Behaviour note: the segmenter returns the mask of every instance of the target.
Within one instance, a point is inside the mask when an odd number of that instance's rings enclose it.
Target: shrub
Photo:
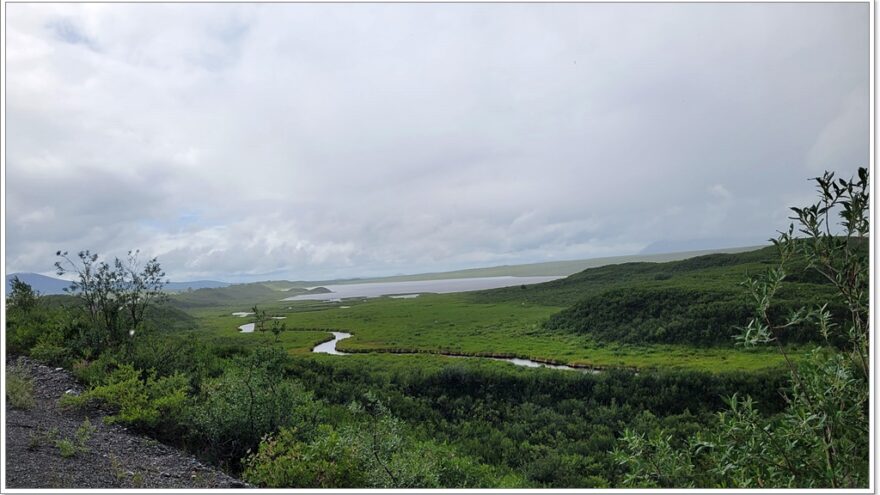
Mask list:
[[[41,334],[37,340],[36,344],[30,349],[30,354],[33,358],[46,363],[56,365],[66,365],[70,357],[70,353],[68,349],[64,344],[64,337],[61,331],[57,329],[52,329]]]
[[[167,377],[156,378],[154,371],[148,371],[143,378],[142,373],[129,364],[123,364],[107,376],[104,383],[94,387],[77,398],[65,399],[64,404],[73,405],[81,405],[92,400],[97,400],[116,408],[115,414],[105,417],[105,423],[122,423],[139,429],[156,433],[163,436],[174,436],[180,429],[187,397],[188,381],[184,375],[177,373]]]
[[[57,427],[53,427],[45,431],[38,426],[35,431],[29,436],[28,450],[34,450],[45,444],[47,445],[55,443],[59,433]]]
[[[316,440],[309,443],[301,441],[295,428],[282,428],[277,435],[267,437],[260,443],[258,451],[247,458],[244,476],[252,483],[265,487],[293,487],[326,488],[361,487],[365,486],[364,467],[353,446],[338,432],[328,425],[320,425]]]
[[[648,434],[627,429],[613,457],[628,469],[623,482],[630,486],[700,486],[764,488],[853,488],[869,486],[870,376],[869,259],[866,247],[869,231],[869,194],[868,169],[860,168],[857,180],[835,180],[832,172],[815,179],[820,195],[818,202],[803,208],[792,208],[799,233],[806,238],[795,238],[795,224],[773,241],[779,252],[779,263],[761,276],[747,280],[754,315],[737,338],[746,347],[775,344],[789,366],[790,384],[785,392],[786,408],[770,418],[760,414],[752,398],[735,394],[728,399],[728,408],[718,414],[716,425],[691,437],[688,442],[676,443],[661,425]],[[806,258],[808,269],[830,282],[837,293],[781,317],[773,313],[797,254]],[[808,327],[823,338],[826,348],[816,347],[796,364],[778,342],[787,329],[798,326]],[[849,312],[843,320],[836,319],[831,310],[832,303],[843,304]],[[839,234],[832,232],[833,215],[841,217]]]
[[[356,420],[337,429],[328,425],[321,425],[311,440],[294,428],[282,428],[278,434],[264,438],[256,452],[245,459],[244,477],[259,486],[274,487],[347,488],[358,487],[402,488],[423,487],[470,487],[487,486],[495,477],[493,470],[457,453],[452,448],[429,441],[418,441],[401,420],[393,416],[376,400],[368,396],[366,408],[354,403],[350,409]]]
[[[71,457],[77,454],[77,450],[76,446],[72,440],[67,438],[63,439],[56,440],[56,446],[59,450],[61,456],[66,458]]]
[[[168,376],[178,372],[184,373],[190,378],[192,387],[199,387],[202,381],[212,374],[215,376],[222,371],[222,364],[211,351],[205,343],[179,337],[174,335],[155,333],[141,334],[131,342],[121,360],[132,364],[139,369],[155,369],[157,377]]]
[[[311,393],[306,391],[299,382],[283,378],[283,365],[286,355],[283,351],[262,349],[247,357],[234,360],[232,365],[218,378],[206,381],[191,415],[192,435],[198,444],[206,446],[207,454],[215,458],[237,462],[251,449],[255,449],[264,435],[275,432],[280,426],[297,425],[305,429],[309,423],[304,418],[316,416],[317,404],[313,401]]]
[[[28,354],[32,347],[36,345],[38,340],[45,329],[52,325],[48,311],[39,311],[25,312],[10,307],[7,313],[6,338],[7,347],[10,352],[18,354]]]
[[[163,287],[167,283],[164,279],[165,274],[156,258],[152,258],[142,263],[139,259],[139,251],[130,251],[125,260],[116,259],[111,263],[100,261],[98,255],[87,250],[78,253],[75,260],[60,250],[56,254],[60,259],[55,264],[58,275],[73,274],[77,277],[66,290],[80,299],[91,328],[98,331],[97,339],[98,349],[114,347],[124,342],[130,329],[138,328],[143,321],[147,310],[152,304],[165,298]]]
[[[105,351],[92,361],[81,359],[72,363],[73,374],[82,382],[90,386],[94,386],[99,385],[105,382],[112,371],[118,368],[118,360],[113,352]]]
[[[20,371],[13,371],[9,370],[6,375],[6,396],[11,406],[20,409],[29,409],[34,406],[33,387],[32,381],[24,376]]]

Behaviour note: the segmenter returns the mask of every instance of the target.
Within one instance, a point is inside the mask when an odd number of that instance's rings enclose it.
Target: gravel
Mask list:
[[[59,398],[66,394],[78,394],[84,391],[71,374],[62,368],[50,367],[28,358],[7,356],[7,374],[14,369],[33,380],[35,406],[27,410],[13,408],[7,399],[6,408],[6,488],[251,488],[246,484],[180,450],[144,436],[133,433],[118,425],[107,425],[102,421],[107,412],[96,409],[73,411],[61,409],[58,405]],[[87,417],[95,430],[85,445],[86,449],[68,457],[62,456],[55,440],[76,439],[76,431]]]

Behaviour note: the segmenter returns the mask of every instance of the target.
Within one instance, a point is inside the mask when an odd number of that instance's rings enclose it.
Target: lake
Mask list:
[[[333,292],[318,294],[307,294],[290,297],[282,300],[287,301],[314,300],[323,301],[350,298],[365,298],[378,297],[386,295],[404,295],[411,297],[419,293],[447,293],[462,292],[541,283],[564,277],[554,276],[540,276],[520,277],[506,276],[504,277],[491,277],[417,281],[385,282],[354,284],[326,285],[322,286]]]

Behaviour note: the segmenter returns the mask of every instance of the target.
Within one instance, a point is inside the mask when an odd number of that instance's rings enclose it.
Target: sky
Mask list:
[[[115,257],[135,248],[159,260],[171,280],[311,280],[438,271],[496,265],[761,244],[788,225],[788,207],[813,201],[812,177],[827,169],[849,177],[869,161],[869,4],[23,4],[6,4],[5,271],[51,273],[56,250],[88,250]]]

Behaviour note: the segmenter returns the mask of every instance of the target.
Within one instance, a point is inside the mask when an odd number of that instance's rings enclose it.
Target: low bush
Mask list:
[[[250,482],[263,487],[290,487],[321,488],[364,487],[365,483],[362,466],[353,446],[329,425],[322,425],[318,430],[317,440],[310,442],[302,442],[296,428],[282,428],[278,434],[268,437],[261,442],[257,452],[247,457],[244,475]]]
[[[105,382],[112,371],[118,368],[118,360],[113,352],[105,351],[95,359],[91,361],[84,359],[77,360],[72,363],[72,369],[75,376],[81,381],[90,386],[95,386]]]
[[[157,378],[154,371],[143,373],[128,364],[123,364],[109,374],[103,383],[92,388],[78,397],[72,396],[65,397],[62,402],[65,405],[83,405],[91,401],[100,401],[116,409],[115,413],[104,418],[106,423],[120,423],[165,437],[174,437],[180,433],[187,403],[188,380],[185,375],[177,373],[170,376]]]
[[[57,329],[52,329],[42,333],[38,338],[36,343],[30,350],[31,357],[38,360],[49,364],[62,366],[66,364],[70,358],[70,350],[64,344],[64,337],[61,331]]]
[[[33,387],[32,381],[26,377],[19,371],[7,371],[6,376],[6,396],[11,406],[20,409],[29,409],[34,406]]]

